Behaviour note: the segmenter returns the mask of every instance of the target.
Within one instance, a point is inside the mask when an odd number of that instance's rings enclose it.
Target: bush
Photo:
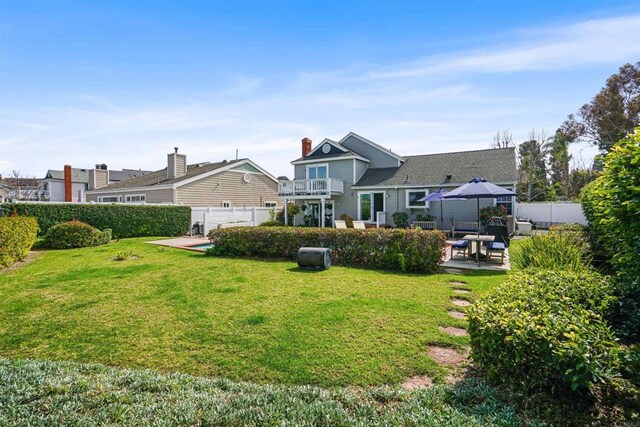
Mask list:
[[[113,260],[118,261],[124,261],[130,258],[137,257],[135,253],[130,249],[126,249],[128,250],[121,250],[116,252],[114,257]]]
[[[481,224],[486,225],[487,221],[493,217],[498,217],[506,221],[508,214],[507,209],[502,205],[495,206],[497,207],[488,206],[480,209],[479,213]]]
[[[0,268],[7,267],[20,260],[24,259],[36,241],[38,229],[38,225],[35,218],[25,217],[0,217]]]
[[[270,221],[266,221],[260,224],[260,226],[282,226],[284,225],[280,222],[276,220],[268,220]]]
[[[184,206],[134,206],[103,204],[83,204],[69,203],[65,204],[47,203],[18,203],[1,205],[10,214],[14,213],[23,216],[31,216],[37,218],[41,233],[45,235],[49,228],[57,224],[74,220],[79,220],[99,229],[111,229],[117,238],[152,236],[176,236],[185,234],[189,231],[191,216],[191,208]]]
[[[367,230],[320,228],[276,227],[239,227],[210,231],[209,237],[215,246],[206,252],[207,255],[247,256],[296,260],[299,247],[327,247],[332,249],[334,264],[424,273],[435,273],[444,253],[444,236],[437,231],[371,229]]]
[[[469,327],[473,358],[492,381],[502,382],[528,390],[546,390],[550,391],[586,389],[594,383],[607,381],[618,374],[617,346],[613,333],[603,319],[613,300],[611,287],[604,277],[594,272],[529,271],[516,274],[476,302],[469,311]]]
[[[293,225],[294,216],[300,212],[300,207],[294,203],[288,203],[287,207],[287,211],[288,225]],[[284,224],[284,208],[278,212],[276,216],[276,220],[282,225]]]
[[[434,221],[435,219],[435,217],[431,214],[416,214],[415,217],[415,221]]]
[[[616,276],[616,292],[618,296],[619,304],[613,313],[612,322],[623,337],[636,342],[640,339],[640,263],[637,258],[640,253],[640,128],[636,128],[634,134],[616,143],[604,160],[604,167],[600,177],[586,186],[581,195],[581,204],[591,232],[604,252],[604,256],[609,259]]]
[[[530,268],[569,271],[578,271],[589,269],[589,257],[585,241],[580,239],[576,234],[563,232],[553,232],[543,235],[534,235],[524,240],[520,241],[518,245],[513,245],[511,252],[511,262],[517,268],[522,270]]]
[[[111,230],[107,229],[101,232],[101,231],[87,224],[80,221],[71,221],[69,222],[55,225],[49,228],[44,239],[44,245],[49,248],[56,249],[78,248],[102,245],[108,243],[112,239]]]
[[[394,223],[397,228],[407,228],[408,226],[408,214],[405,212],[395,212],[392,216]]]

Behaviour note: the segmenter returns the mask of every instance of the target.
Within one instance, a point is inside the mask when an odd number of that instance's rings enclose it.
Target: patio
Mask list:
[[[457,255],[454,253],[453,259],[451,256],[451,245],[455,243],[458,239],[452,240],[446,240],[444,262],[440,265],[448,272],[454,273],[457,270],[472,270],[495,271],[509,271],[511,268],[508,247],[505,251],[503,263],[499,256],[492,257],[489,261],[481,261],[478,263],[474,257],[467,257],[464,259],[463,255]],[[486,247],[481,247],[481,252],[486,258]]]

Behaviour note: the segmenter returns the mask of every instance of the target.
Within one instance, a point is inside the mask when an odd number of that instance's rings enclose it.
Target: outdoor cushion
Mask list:
[[[454,242],[452,245],[453,248],[460,249],[467,248],[469,243],[468,240],[461,240]]]
[[[500,242],[490,242],[489,244],[489,248],[490,250],[503,251],[506,249],[506,245],[504,243]]]

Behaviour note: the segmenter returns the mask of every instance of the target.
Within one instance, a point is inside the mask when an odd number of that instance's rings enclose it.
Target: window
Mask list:
[[[265,202],[264,203],[264,207],[271,208],[277,208],[277,202],[271,201],[267,201]]]
[[[406,207],[412,209],[423,209],[429,207],[428,202],[418,202],[418,200],[424,197],[428,194],[428,190],[406,190]]]
[[[503,196],[495,199],[495,206],[504,206],[507,210],[507,215],[512,215],[513,207],[513,197],[511,196]]]
[[[98,202],[105,203],[114,203],[121,202],[121,196],[98,196]]]
[[[307,179],[324,179],[328,177],[328,165],[326,164],[322,164],[324,165],[319,165],[307,166]]]
[[[135,195],[126,195],[125,198],[125,202],[128,203],[145,203],[147,197],[143,194],[137,194]]]
[[[365,192],[359,194],[358,214],[359,220],[375,222],[376,221],[378,212],[383,212],[385,207],[385,192]]]
[[[232,205],[230,201],[222,201],[222,203],[221,204],[223,208],[228,208],[232,207]]]

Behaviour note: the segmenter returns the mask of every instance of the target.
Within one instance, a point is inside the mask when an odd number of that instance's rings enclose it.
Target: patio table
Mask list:
[[[463,237],[463,240],[467,240],[472,243],[469,245],[468,254],[470,259],[472,255],[472,250],[473,242],[477,243],[476,244],[476,260],[479,264],[479,255],[481,251],[481,247],[482,243],[487,242],[491,242],[495,240],[495,236],[490,235],[486,235],[468,234]]]

